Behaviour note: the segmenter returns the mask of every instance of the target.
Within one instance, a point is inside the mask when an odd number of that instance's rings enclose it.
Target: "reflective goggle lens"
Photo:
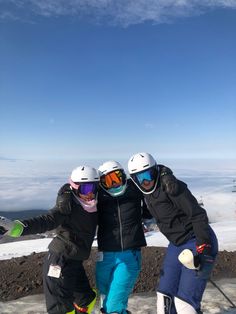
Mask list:
[[[70,184],[75,191],[76,191],[76,194],[80,194],[84,195],[91,194],[91,193],[95,195],[97,194],[98,188],[98,182],[90,182],[86,183],[74,182],[70,179]]]
[[[101,178],[101,182],[104,187],[108,189],[109,189],[115,186],[116,187],[121,185],[124,184],[124,174],[121,170],[117,170],[112,172],[111,172],[106,175],[102,176]]]
[[[145,186],[147,182],[156,181],[158,178],[158,168],[155,166],[152,167],[148,169],[131,175],[132,178],[140,187],[143,183]]]
[[[152,174],[150,170],[150,169],[147,170],[143,172],[139,173],[136,174],[137,181],[138,179],[139,184],[142,184],[144,180],[145,182],[145,180],[148,181],[152,181],[153,179]]]
[[[95,195],[97,192],[98,188],[98,184],[96,183],[84,183],[80,184],[78,189],[78,193],[84,195],[91,194],[91,193]]]

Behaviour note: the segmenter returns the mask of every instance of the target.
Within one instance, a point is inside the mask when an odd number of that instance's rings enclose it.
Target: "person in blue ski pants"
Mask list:
[[[144,210],[145,204],[143,200],[143,196],[131,180],[127,178],[123,168],[117,161],[105,161],[98,169],[100,176],[100,183],[101,189],[98,196],[98,231],[97,235],[98,241],[98,256],[96,264],[96,281],[97,287],[101,296],[101,313],[112,313],[125,314],[130,312],[127,310],[128,304],[128,298],[133,289],[141,269],[141,247],[146,246],[142,225],[142,215]]]
[[[103,252],[103,260],[97,261],[96,266],[96,281],[98,289],[101,295],[103,307],[103,311],[106,313],[121,313],[123,314],[130,313],[126,310],[128,305],[128,297],[132,291],[136,281],[141,269],[141,250],[126,250],[122,252]]]
[[[190,249],[195,256],[197,254],[196,247],[196,238],[192,238],[185,243],[179,246],[175,246],[173,243],[169,243],[162,267],[162,272],[159,283],[158,288],[158,295],[166,295],[171,296],[172,300],[175,296],[182,300],[183,300],[192,305],[194,309],[198,309],[202,308],[200,302],[202,298],[207,282],[206,278],[198,275],[197,271],[192,270],[185,267],[179,262],[178,257],[182,251],[186,249]],[[218,250],[218,243],[214,232],[209,228],[212,247],[212,258],[215,260]],[[171,307],[170,314],[177,314],[174,304]],[[199,309],[198,313],[202,312]],[[195,313],[194,311],[189,313]]]
[[[209,225],[206,211],[198,203],[196,199],[192,194],[185,183],[177,179],[172,175],[165,175],[161,170],[162,166],[157,164],[154,158],[149,154],[144,152],[133,155],[129,160],[128,164],[128,168],[131,179],[142,192],[149,211],[155,219],[160,230],[166,237],[169,241],[169,243],[160,276],[160,280],[157,290],[157,314],[201,314],[201,301],[208,280],[212,271],[218,251],[218,244],[216,236],[214,232]],[[192,269],[188,269],[179,258],[185,249],[188,249],[195,262]]]

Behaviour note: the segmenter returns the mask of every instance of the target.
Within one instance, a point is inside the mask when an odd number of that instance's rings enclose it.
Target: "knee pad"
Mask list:
[[[158,292],[157,293],[157,313],[160,314],[171,314],[171,309],[172,303],[173,301],[171,297],[162,293]]]
[[[176,310],[178,314],[197,314],[198,312],[188,303],[176,297],[175,296],[174,301]]]

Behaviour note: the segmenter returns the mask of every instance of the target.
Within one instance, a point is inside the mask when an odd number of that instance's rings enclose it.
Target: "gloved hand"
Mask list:
[[[161,181],[164,191],[165,191],[169,194],[174,196],[175,195],[178,193],[178,182],[177,180],[170,169],[166,167],[163,167],[160,174]]]
[[[70,184],[64,184],[60,189],[58,192],[57,200],[56,201],[56,205],[61,213],[64,214],[70,214],[71,212],[71,205],[72,191],[70,187]]]
[[[197,246],[197,253],[198,253],[197,257],[199,265],[198,276],[203,279],[208,280],[210,277],[212,270],[214,266],[215,259],[211,254],[211,245],[207,244],[204,244]]]
[[[17,220],[15,220],[14,222],[13,220],[13,225],[12,227],[6,234],[12,237],[20,237],[22,234],[25,226],[24,225],[21,221]]]
[[[0,216],[0,225],[3,229],[7,231],[5,234],[10,236],[13,237],[20,237],[23,232],[25,226],[24,225],[21,221],[17,220],[13,221],[5,217]]]

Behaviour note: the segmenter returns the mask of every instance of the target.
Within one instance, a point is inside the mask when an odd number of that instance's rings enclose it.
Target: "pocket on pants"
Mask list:
[[[56,279],[63,278],[63,272],[65,268],[66,264],[66,260],[64,256],[62,255],[58,255],[51,253],[49,253],[47,257],[48,261],[47,260],[48,269],[47,276],[51,277]]]

